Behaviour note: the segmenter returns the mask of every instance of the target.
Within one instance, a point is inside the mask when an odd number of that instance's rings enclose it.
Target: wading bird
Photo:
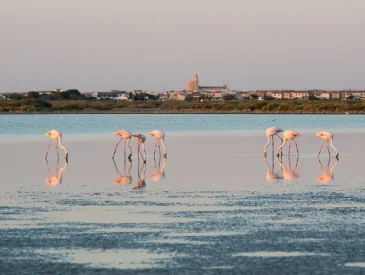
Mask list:
[[[159,130],[155,130],[148,133],[148,134],[156,139],[156,142],[154,146],[154,156],[156,152],[157,144],[159,147],[159,151],[161,155],[160,144],[163,146],[164,150],[164,158],[168,157],[167,156],[167,153],[166,148],[164,144],[165,135],[164,132],[163,132]]]
[[[322,131],[318,133],[315,135],[323,139],[323,142],[320,148],[320,150],[318,156],[321,154],[322,149],[325,142],[327,142],[327,147],[329,155],[331,156],[330,150],[329,147],[329,143],[334,150],[335,150],[336,154],[336,159],[340,158],[339,157],[339,154],[337,150],[334,146],[333,143],[333,139],[334,135],[331,133],[326,131]]]
[[[117,148],[122,140],[124,140],[124,156],[126,156],[126,146],[128,146],[130,150],[130,155],[129,153],[128,159],[131,160],[132,154],[132,149],[129,143],[130,143],[132,135],[132,134],[130,131],[126,130],[119,130],[115,132],[114,131],[113,135],[118,136],[120,139],[118,143],[117,142],[113,155],[112,159],[113,158],[114,158]]]
[[[279,151],[280,151],[289,139],[290,142],[292,139],[296,146],[298,156],[299,155],[298,146],[296,142],[295,142],[295,138],[303,135],[301,135],[301,134],[292,130],[288,130],[284,132],[283,133],[283,140],[282,145],[278,148],[277,153],[277,158],[279,155]],[[290,150],[291,144],[289,144],[289,153],[290,155]]]
[[[146,156],[145,145],[146,136],[145,136],[142,134],[137,133],[132,135],[135,139],[137,143],[137,154],[139,155],[140,152],[142,158],[145,164],[146,162]],[[141,145],[144,153],[144,157],[143,157],[141,149]]]
[[[264,156],[266,156],[267,152],[266,153],[266,148],[267,148],[270,142],[270,136],[272,140],[272,150],[274,150],[274,136],[275,136],[279,137],[282,142],[282,139],[278,134],[284,131],[280,128],[276,127],[271,127],[266,130],[266,135],[268,140],[267,143],[264,148]]]
[[[58,158],[59,158],[58,147],[58,146],[64,150],[65,154],[66,162],[68,159],[68,152],[66,148],[62,145],[62,133],[56,130],[51,130],[46,133],[45,132],[45,136],[49,136],[52,139],[48,145],[47,150],[47,152],[45,156],[45,159],[47,159],[48,154],[52,141],[52,140],[56,140],[56,149]],[[58,145],[57,143],[58,141]]]

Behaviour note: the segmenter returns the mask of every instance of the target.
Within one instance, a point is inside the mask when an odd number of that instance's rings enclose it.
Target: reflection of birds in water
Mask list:
[[[326,131],[323,131],[319,132],[315,135],[323,139],[323,142],[320,148],[319,154],[318,157],[321,153],[322,149],[325,142],[327,142],[327,148],[329,155],[330,157],[331,155],[329,147],[329,143],[334,150],[335,150],[336,154],[336,159],[340,158],[339,157],[339,154],[336,148],[334,147],[333,142],[334,135],[330,132]]]
[[[68,163],[68,161],[66,160],[63,166],[59,171],[58,168],[58,162],[59,164],[58,160],[56,166],[56,171],[54,176],[53,177],[47,160],[46,158],[46,161],[49,174],[50,177],[45,180],[46,182],[47,183],[51,185],[57,185],[62,183],[62,173],[66,170]]]
[[[283,176],[284,180],[289,181],[295,180],[299,178],[300,176],[298,172],[296,171],[299,159],[299,154],[297,157],[295,168],[292,168],[291,165],[291,160],[290,156],[288,156],[289,168],[288,170],[284,164],[283,163],[281,158],[277,157],[277,160],[282,169],[283,173]]]
[[[160,168],[161,160],[161,156],[159,157],[158,166],[157,165],[156,159],[154,158],[155,169],[154,173],[152,173],[149,177],[152,181],[157,182],[161,181],[165,176],[165,172],[164,172],[166,164],[166,158],[164,158],[163,163],[161,169]]]
[[[318,158],[320,165],[322,173],[320,176],[316,177],[316,180],[321,183],[327,183],[333,180],[334,178],[333,171],[335,167],[336,167],[338,163],[338,159],[336,157],[336,160],[334,164],[330,169],[330,166],[331,158],[328,159],[328,162],[326,170],[324,170],[321,162],[320,158]]]
[[[142,166],[141,169],[139,168],[140,164],[139,160],[138,162],[138,167],[137,171],[138,175],[138,181],[134,184],[133,189],[140,189],[145,187],[146,186],[145,179],[146,167],[146,163],[144,162],[142,162]],[[141,175],[141,171],[142,173],[142,178]]]
[[[277,152],[277,156],[279,156],[279,151],[281,150],[288,140],[290,141],[289,145],[289,149],[288,154],[290,154],[291,142],[292,139],[294,143],[295,143],[297,152],[297,155],[299,155],[298,145],[297,144],[295,140],[296,137],[302,136],[301,134],[295,131],[291,130],[288,130],[283,133],[283,140],[282,145],[278,148]]]
[[[130,152],[130,153],[128,157],[129,160],[131,160],[132,154],[132,149],[129,143],[130,143],[132,137],[132,133],[130,131],[121,129],[115,132],[112,134],[120,138],[119,142],[117,143],[113,154],[113,158],[114,158],[116,151],[121,141],[124,140],[124,157],[126,154],[126,148],[128,145]]]
[[[266,160],[266,157],[264,157],[264,161],[266,166],[267,166],[266,180],[271,183],[277,182],[279,179],[283,179],[283,177],[279,176],[278,173],[274,173],[274,155],[272,158],[272,166],[270,170],[270,167]]]
[[[129,166],[127,170],[126,167],[126,159],[124,159],[124,172],[122,175],[119,171],[117,167],[117,165],[114,159],[113,158],[113,162],[115,166],[115,168],[117,172],[120,176],[115,181],[114,179],[113,183],[123,185],[129,184],[132,182],[132,178],[130,174],[132,167],[132,162],[128,162],[129,164]]]
[[[274,150],[274,136],[275,136],[279,137],[282,142],[282,139],[278,134],[284,131],[281,128],[277,127],[271,127],[266,130],[266,135],[268,140],[267,143],[264,148],[264,156],[266,156],[266,149],[268,146],[270,142],[270,137],[272,140],[272,150]]]

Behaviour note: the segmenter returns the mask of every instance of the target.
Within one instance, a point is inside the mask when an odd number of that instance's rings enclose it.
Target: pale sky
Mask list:
[[[365,88],[365,0],[102,0],[1,0],[0,15],[0,92],[9,92],[63,88],[78,88],[81,92],[114,89],[141,89],[157,91],[186,88],[186,82],[198,73],[202,85],[219,85],[226,84],[232,89],[306,89],[321,88],[326,89]]]

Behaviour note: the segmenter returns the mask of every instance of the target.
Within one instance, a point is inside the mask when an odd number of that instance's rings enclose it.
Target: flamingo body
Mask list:
[[[156,152],[157,145],[158,145],[160,149],[160,145],[158,144],[161,144],[164,150],[164,155],[165,159],[167,157],[167,153],[166,148],[164,144],[165,135],[163,131],[157,130],[155,130],[148,133],[148,134],[156,139],[156,142],[154,148],[154,155]]]
[[[66,162],[68,159],[68,152],[66,148],[62,145],[62,133],[56,130],[51,130],[46,133],[45,132],[45,136],[49,136],[52,139],[50,143],[48,145],[47,152],[45,158],[47,159],[48,154],[52,140],[56,140],[54,141],[58,142],[58,145],[56,144],[57,155],[59,156],[58,151],[58,146],[63,149],[65,153]]]
[[[274,149],[274,136],[276,136],[280,138],[282,140],[278,134],[284,131],[281,128],[273,126],[273,127],[268,128],[266,131],[266,135],[268,140],[266,144],[265,143],[264,152],[264,157],[266,157],[266,149],[268,146],[270,142],[270,138],[272,138],[272,145]]]
[[[339,157],[339,154],[337,150],[334,146],[333,144],[333,140],[334,136],[333,133],[326,131],[322,131],[317,133],[316,132],[316,136],[322,138],[323,140],[323,142],[320,149],[319,156],[321,153],[322,149],[325,142],[327,142],[327,147],[329,155],[331,155],[329,147],[329,143],[334,150],[335,150],[336,154],[336,159],[340,158]]]
[[[291,130],[288,130],[283,132],[283,140],[282,145],[278,148],[277,152],[277,156],[279,156],[279,152],[286,143],[289,140],[293,140],[296,146],[297,152],[298,156],[299,155],[298,146],[294,139],[297,137],[302,136],[301,134],[295,131]],[[289,154],[290,152],[290,144],[289,146]]]
[[[129,160],[131,160],[132,154],[132,149],[130,145],[129,144],[132,137],[132,133],[130,131],[123,129],[115,132],[112,134],[120,138],[120,140],[116,145],[114,152],[113,157],[114,158],[117,148],[118,147],[120,142],[123,140],[125,141],[124,144],[124,153],[126,153],[126,146],[128,146],[130,151],[130,153],[128,157]]]
[[[144,162],[146,162],[146,154],[145,147],[144,143],[145,145],[146,136],[142,134],[139,133],[131,135],[133,136],[137,143],[137,150],[139,154],[140,152]],[[144,158],[143,158],[141,150],[140,146],[142,146],[144,153]]]

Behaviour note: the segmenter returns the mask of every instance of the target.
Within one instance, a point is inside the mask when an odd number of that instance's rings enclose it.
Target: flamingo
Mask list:
[[[132,154],[132,149],[129,143],[130,143],[131,137],[132,137],[132,133],[130,131],[122,129],[123,130],[119,130],[113,133],[113,135],[118,136],[120,139],[118,143],[116,145],[112,158],[114,159],[115,154],[118,146],[121,141],[124,140],[124,155],[126,155],[126,146],[128,146],[130,150],[130,155],[129,153],[128,159],[131,160]]]
[[[266,156],[266,149],[268,146],[270,142],[270,136],[272,139],[272,146],[274,151],[274,136],[276,136],[278,137],[283,141],[281,137],[278,134],[284,131],[280,128],[274,126],[272,127],[271,127],[266,130],[266,134],[268,141],[264,148],[264,156]]]
[[[62,145],[62,133],[56,130],[51,130],[44,134],[46,135],[44,136],[48,136],[52,139],[48,145],[47,150],[47,152],[45,156],[45,159],[47,159],[48,154],[52,141],[52,140],[56,140],[56,149],[58,158],[59,158],[58,147],[58,146],[64,150],[65,154],[66,161],[68,161],[68,152],[66,148]],[[58,140],[58,145],[57,143]]]
[[[126,159],[124,159],[124,175],[121,174],[118,169],[116,163],[114,159],[113,160],[117,173],[121,176],[120,177],[113,181],[113,183],[123,185],[127,185],[131,183],[132,182],[132,178],[130,174],[132,167],[132,162],[129,162],[129,166],[127,171],[126,168]]]
[[[328,167],[330,166],[331,158],[329,158],[326,171],[324,171],[320,158],[318,158],[319,162],[321,167],[322,173],[320,176],[316,177],[316,180],[321,183],[327,183],[333,180],[334,178],[333,171],[335,167],[336,167],[338,163],[338,159],[336,159],[336,161],[334,165],[330,168]]]
[[[279,157],[279,152],[289,139],[290,143],[291,141],[292,140],[293,140],[296,146],[297,152],[298,156],[299,155],[298,146],[296,142],[295,143],[295,138],[303,135],[301,135],[301,134],[292,130],[288,130],[284,132],[283,133],[283,140],[282,145],[278,148],[277,153],[277,157]],[[291,144],[289,144],[289,153],[290,155],[290,150]]]
[[[48,166],[48,171],[50,174],[50,178],[48,178],[44,181],[50,185],[57,185],[62,183],[62,174],[67,167],[68,163],[66,160],[65,163],[62,168],[58,171],[58,163],[57,161],[56,168],[56,172],[55,176],[52,176],[51,173],[47,159],[46,158],[47,168]]]
[[[142,134],[137,133],[132,135],[135,139],[137,142],[137,154],[139,154],[140,153],[142,158],[145,164],[146,162],[146,156],[145,145],[146,136]],[[142,146],[144,153],[144,158],[143,158],[141,150],[140,146]]]
[[[167,156],[167,153],[166,148],[164,144],[165,135],[164,132],[163,132],[159,130],[155,130],[148,133],[148,134],[156,139],[156,142],[154,148],[154,156],[156,152],[157,144],[159,147],[159,151],[161,155],[161,153],[159,142],[163,147],[164,149],[164,158],[168,157]]]
[[[319,132],[315,135],[323,139],[323,142],[320,148],[319,155],[317,156],[320,156],[324,143],[327,142],[327,147],[329,155],[330,157],[331,155],[329,147],[329,142],[331,146],[335,151],[336,153],[336,159],[340,158],[339,157],[339,154],[336,148],[334,147],[333,142],[334,135],[330,132],[326,131],[323,131]]]

